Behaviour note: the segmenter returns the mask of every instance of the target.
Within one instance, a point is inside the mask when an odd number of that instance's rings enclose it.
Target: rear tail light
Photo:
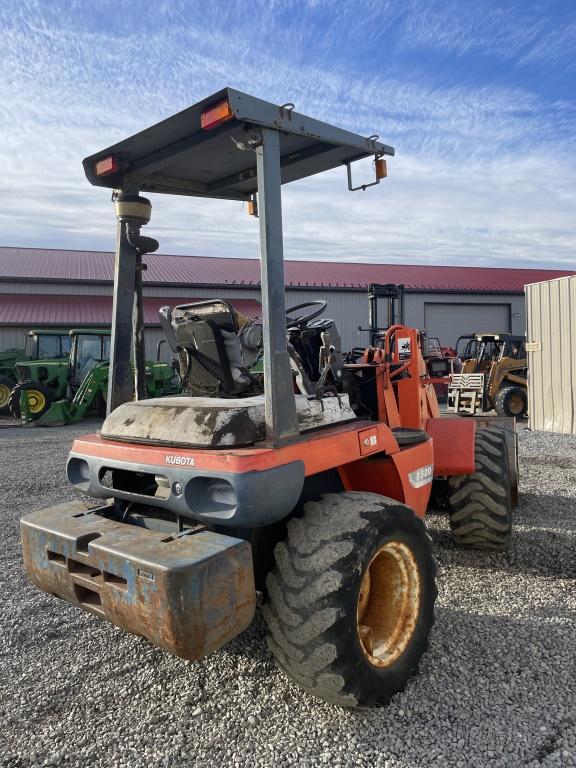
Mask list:
[[[120,167],[120,164],[118,158],[113,156],[108,156],[95,162],[94,169],[95,175],[101,177],[110,175],[118,171]]]
[[[228,100],[224,100],[201,114],[201,127],[205,130],[210,130],[227,121],[233,118],[233,112]]]

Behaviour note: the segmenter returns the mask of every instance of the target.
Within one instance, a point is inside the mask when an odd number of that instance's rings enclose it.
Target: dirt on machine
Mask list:
[[[312,695],[341,706],[384,703],[405,686],[428,646],[437,592],[432,544],[424,523],[434,482],[443,494],[456,545],[500,552],[509,547],[517,477],[514,431],[478,427],[473,419],[441,418],[417,330],[395,321],[384,330],[378,354],[367,351],[353,362],[344,363],[339,332],[324,299],[285,307],[281,186],[337,167],[345,170],[351,192],[379,185],[387,174],[385,158],[395,151],[373,135],[367,138],[299,114],[291,103],[279,107],[228,87],[168,119],[85,159],[84,169],[91,184],[113,190],[118,227],[107,417],[100,432],[75,439],[67,463],[68,480],[87,498],[32,512],[21,520],[25,569],[36,586],[188,660],[195,660],[222,647],[250,625],[256,606],[256,591],[262,591],[268,647],[285,674]],[[159,243],[140,232],[151,218],[151,203],[142,193],[181,195],[247,203],[260,233],[262,322],[246,322],[220,298],[161,309],[160,318],[169,345],[178,357],[182,393],[154,399],[145,398],[140,278],[145,258]],[[356,160],[374,159],[372,178],[357,175]]]
[[[528,405],[527,390],[528,362],[525,347],[525,337],[506,333],[479,333],[459,338],[457,348],[461,350],[461,354],[463,361],[461,371],[452,375],[448,391],[448,410],[461,415],[474,415],[486,413],[494,410],[498,416],[517,418],[526,418]]]

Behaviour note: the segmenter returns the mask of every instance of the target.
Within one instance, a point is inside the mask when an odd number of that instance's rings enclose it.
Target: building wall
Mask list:
[[[526,286],[527,310],[528,371],[528,403],[529,427],[534,430],[576,434],[576,327],[574,321],[576,314],[576,277],[567,277]]]
[[[523,334],[525,330],[525,300],[523,295],[513,294],[503,295],[499,294],[445,293],[447,294],[423,293],[421,294],[407,294],[405,298],[405,323],[421,329],[426,329],[432,335],[436,335],[434,328],[425,328],[425,314],[426,304],[440,303],[446,305],[450,305],[453,313],[453,332],[451,337],[446,335],[440,339],[442,344],[454,346],[459,336],[479,331],[509,331],[515,334]],[[510,328],[486,328],[468,327],[474,324],[474,320],[466,316],[466,304],[483,305],[504,305],[509,308]]]
[[[18,349],[25,349],[25,339],[28,328],[17,326],[10,327],[8,326],[0,326],[0,352],[4,351],[11,348]]]
[[[453,345],[459,335],[486,328],[467,328],[465,307],[466,303],[481,304],[505,304],[510,308],[511,328],[512,333],[524,333],[524,295],[513,295],[456,293],[406,293],[405,298],[405,323],[424,330],[425,325],[425,304],[430,303],[452,304],[454,313],[454,338],[442,338],[440,343]],[[344,352],[356,346],[365,346],[368,342],[368,333],[359,331],[359,327],[368,327],[368,304],[365,291],[336,290],[332,289],[301,290],[287,289],[285,302],[288,307],[310,300],[324,299],[329,303],[325,315],[336,320],[340,329]],[[174,297],[174,303],[183,303],[191,298],[218,297],[231,299],[238,298],[261,299],[260,292],[258,288],[234,288],[223,285],[220,289],[179,286],[158,287],[144,285],[144,296]],[[65,295],[112,295],[112,285],[16,282],[0,282],[0,293],[60,294],[65,302]],[[8,326],[0,326],[0,349],[22,345],[26,328],[15,328]],[[156,343],[161,337],[160,327],[146,329],[146,352],[148,357],[155,357]],[[385,303],[381,302],[380,317],[384,318]]]

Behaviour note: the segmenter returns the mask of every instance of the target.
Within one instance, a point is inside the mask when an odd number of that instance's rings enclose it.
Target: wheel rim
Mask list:
[[[46,405],[46,401],[45,397],[42,392],[36,390],[27,390],[28,404],[29,409],[32,414],[36,414],[40,412],[44,409]]]
[[[6,385],[0,383],[0,408],[5,407],[8,403],[10,395],[10,388]]]
[[[511,412],[516,415],[522,412],[524,405],[522,397],[518,394],[512,394],[509,399],[509,407]]]
[[[371,664],[377,667],[387,667],[394,663],[405,650],[414,632],[418,618],[420,602],[420,576],[416,559],[407,545],[397,541],[390,541],[383,545],[372,559],[364,575],[359,594],[357,609],[357,630],[363,652]]]

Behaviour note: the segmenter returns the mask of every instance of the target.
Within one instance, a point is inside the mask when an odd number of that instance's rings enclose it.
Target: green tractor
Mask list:
[[[79,421],[89,412],[94,411],[103,417],[106,409],[111,332],[103,329],[73,329],[69,334],[71,341],[70,354],[62,372],[50,367],[22,365],[17,366],[21,381],[10,393],[10,410],[13,416],[27,423],[35,422],[39,425],[54,426]],[[166,363],[146,361],[146,387],[149,398],[178,392],[173,368]]]
[[[26,367],[33,367],[40,366],[51,369],[51,377],[55,384],[60,372],[66,370],[71,340],[67,330],[40,330],[34,329],[27,332],[24,350],[20,348],[6,350],[0,354],[0,415],[6,415],[10,412],[9,403],[11,390],[21,381],[18,367],[29,361],[34,364]]]
[[[24,350],[12,348],[0,353],[0,415],[5,415],[10,411],[8,406],[10,393],[16,382],[16,374],[15,365],[18,360],[22,360],[25,355]]]

